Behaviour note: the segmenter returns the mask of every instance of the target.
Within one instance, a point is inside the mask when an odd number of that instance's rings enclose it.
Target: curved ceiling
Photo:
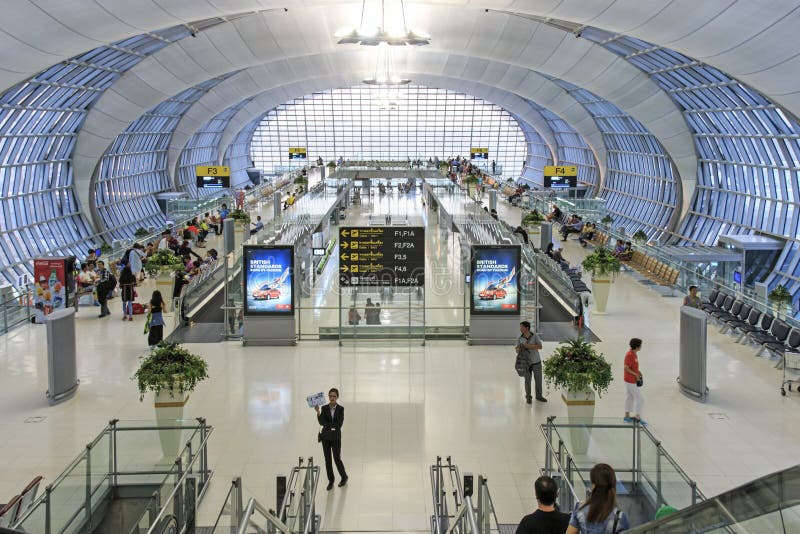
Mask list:
[[[795,82],[800,68],[800,56],[795,45],[800,8],[796,0],[675,0],[660,2],[648,0],[479,0],[428,0],[424,4],[406,3],[410,18],[431,31],[435,40],[445,38],[447,33],[469,34],[474,27],[460,23],[463,7],[496,9],[575,22],[633,36],[670,48],[714,66],[747,83],[799,116],[800,90]],[[215,17],[234,18],[243,13],[271,9],[307,10],[316,6],[336,4],[339,11],[357,14],[361,1],[295,0],[291,3],[271,0],[76,0],[15,0],[13,7],[5,9],[0,24],[0,85],[4,88],[24,80],[51,65],[98,46],[139,34],[167,27]],[[451,19],[427,17],[426,9],[444,6],[454,9],[457,15]],[[522,33],[516,40],[525,40],[528,36]],[[485,25],[494,23],[487,18]],[[442,25],[442,20],[453,20]]]
[[[496,85],[527,99],[538,101],[542,84],[538,72],[568,81],[612,102],[641,122],[659,139],[671,156],[683,180],[693,180],[697,167],[692,137],[682,115],[670,98],[643,73],[621,58],[599,46],[548,25],[509,14],[438,5],[416,6],[411,18],[430,20],[458,20],[457,31],[445,29],[426,50],[405,48],[395,51],[397,70],[422,73]],[[357,17],[339,5],[284,11],[255,13],[202,31],[195,39],[185,39],[166,47],[139,63],[108,90],[92,109],[77,139],[74,162],[77,189],[82,200],[87,199],[88,183],[96,165],[108,145],[136,118],[166,98],[207,79],[244,69],[288,59],[273,74],[274,84],[283,85],[322,74],[368,72],[373,69],[374,54],[362,47],[336,45],[332,36],[336,29]],[[361,48],[356,52],[357,62],[353,60],[353,48]]]

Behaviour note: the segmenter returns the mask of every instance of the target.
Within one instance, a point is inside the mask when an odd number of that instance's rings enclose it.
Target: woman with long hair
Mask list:
[[[123,321],[127,320],[132,321],[133,319],[133,312],[134,288],[137,281],[129,263],[122,270],[118,280],[121,290],[123,314]]]
[[[148,344],[152,350],[157,344],[163,340],[163,324],[164,326],[163,313],[164,302],[160,291],[155,290],[152,295],[150,301],[147,306],[148,311],[150,315],[148,327]]]
[[[630,529],[628,517],[618,508],[616,498],[616,478],[614,470],[610,465],[601,463],[594,466],[590,472],[590,481],[592,485],[589,497],[581,503],[576,504],[571,516],[569,526],[565,534],[615,534]]]

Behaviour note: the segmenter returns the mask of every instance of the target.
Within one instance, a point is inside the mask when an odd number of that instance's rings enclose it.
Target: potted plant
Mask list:
[[[542,231],[541,224],[546,220],[544,216],[535,209],[526,214],[521,221],[522,226],[526,229],[529,235],[529,242],[535,247],[542,247],[541,240]]]
[[[551,356],[543,362],[543,376],[549,387],[562,389],[562,399],[567,406],[568,416],[572,423],[578,424],[594,418],[595,394],[599,397],[608,390],[613,377],[610,363],[595,348],[594,344],[580,337],[561,342]],[[570,427],[570,434],[572,442],[568,448],[574,454],[585,454],[588,448],[589,437],[588,428]]]
[[[183,418],[183,409],[188,400],[190,394],[195,388],[197,384],[208,377],[208,365],[204,359],[176,343],[170,343],[161,341],[150,354],[141,358],[139,367],[134,376],[138,386],[141,402],[148,392],[152,391],[155,395],[154,403],[156,416],[159,426],[174,426],[176,422]],[[179,452],[181,434],[179,430],[165,430],[159,430],[159,436],[165,457],[173,459]]]
[[[648,238],[647,234],[642,230],[640,229],[635,232],[632,236],[632,240],[639,245],[642,245],[647,242]]]
[[[148,230],[142,227],[140,227],[134,232],[134,236],[139,239],[147,237],[150,233]]]
[[[171,250],[160,250],[145,260],[144,269],[149,276],[154,277],[163,277],[170,278],[173,273],[183,271],[184,267],[182,259]]]
[[[600,221],[603,226],[608,230],[612,229],[611,228],[611,224],[613,223],[613,218],[608,214],[606,214]]]
[[[111,245],[105,242],[103,242],[100,246],[101,255],[107,256],[108,255],[112,253],[113,249]]]
[[[332,160],[327,163],[327,167],[331,169],[335,169],[336,167],[336,163]]]
[[[605,247],[598,247],[594,252],[590,254],[583,260],[582,265],[584,269],[591,274],[592,288],[592,292],[595,303],[594,311],[599,314],[604,314],[606,310],[611,284],[615,275],[619,273],[621,269],[621,262]]]
[[[308,183],[308,181],[307,177],[302,175],[298,175],[294,180],[293,184],[299,185],[303,185]]]
[[[771,302],[775,311],[780,312],[782,307],[785,309],[792,305],[792,295],[785,286],[778,284],[768,295],[769,301]]]

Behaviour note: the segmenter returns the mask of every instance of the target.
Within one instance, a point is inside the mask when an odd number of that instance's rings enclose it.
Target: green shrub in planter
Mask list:
[[[100,248],[101,254],[106,255],[111,254],[113,250],[112,246],[110,244],[103,242],[100,246]]]
[[[539,224],[546,220],[544,216],[534,209],[534,210],[529,212],[523,217],[522,222],[522,226],[531,226]]]
[[[777,285],[768,295],[769,300],[774,304],[781,305],[790,305],[792,302],[792,296],[790,292],[782,285]]]
[[[236,209],[230,212],[229,217],[233,218],[236,222],[240,222],[249,223],[251,219],[249,213],[240,209]]]
[[[607,215],[602,218],[600,222],[605,226],[610,229],[612,222],[613,224],[613,218],[609,215]]]
[[[184,272],[184,264],[182,258],[173,253],[171,250],[160,250],[146,260],[144,264],[144,269],[149,276],[156,276],[161,273],[166,272]]]
[[[470,174],[465,178],[464,183],[469,184],[477,184],[479,181],[478,177],[472,174]]]
[[[637,243],[640,244],[647,242],[648,238],[647,234],[642,230],[637,230],[632,236],[632,240]]]
[[[608,390],[610,384],[613,380],[611,366],[602,353],[596,351],[593,343],[587,342],[582,336],[561,342],[552,355],[543,362],[543,376],[550,387],[576,392],[583,392],[592,389],[600,396]]]
[[[161,391],[166,389],[177,390],[180,394],[192,392],[198,383],[208,377],[208,369],[207,362],[201,357],[192,353],[177,343],[170,343],[161,341],[149,355],[141,358],[140,365],[134,376],[137,382],[141,401],[147,392],[151,391],[158,395]]]
[[[583,268],[594,277],[603,276],[613,276],[621,271],[621,263],[616,257],[612,255],[609,249],[605,247],[599,247],[592,253],[587,256],[582,263]]]
[[[137,238],[142,238],[147,237],[150,233],[148,230],[142,227],[140,227],[134,232],[134,236]]]
[[[294,180],[294,184],[302,185],[308,183],[308,181],[307,177],[300,175],[298,175]]]

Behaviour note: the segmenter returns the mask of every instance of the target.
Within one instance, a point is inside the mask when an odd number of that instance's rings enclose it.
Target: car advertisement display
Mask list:
[[[471,283],[471,313],[487,315],[516,315],[520,314],[519,281],[520,259],[521,251],[519,246],[487,246],[473,246],[472,256]]]
[[[293,300],[293,287],[294,247],[288,246],[245,245],[244,250],[243,262],[244,276],[245,306],[244,311],[245,315],[289,315],[294,313]]]

